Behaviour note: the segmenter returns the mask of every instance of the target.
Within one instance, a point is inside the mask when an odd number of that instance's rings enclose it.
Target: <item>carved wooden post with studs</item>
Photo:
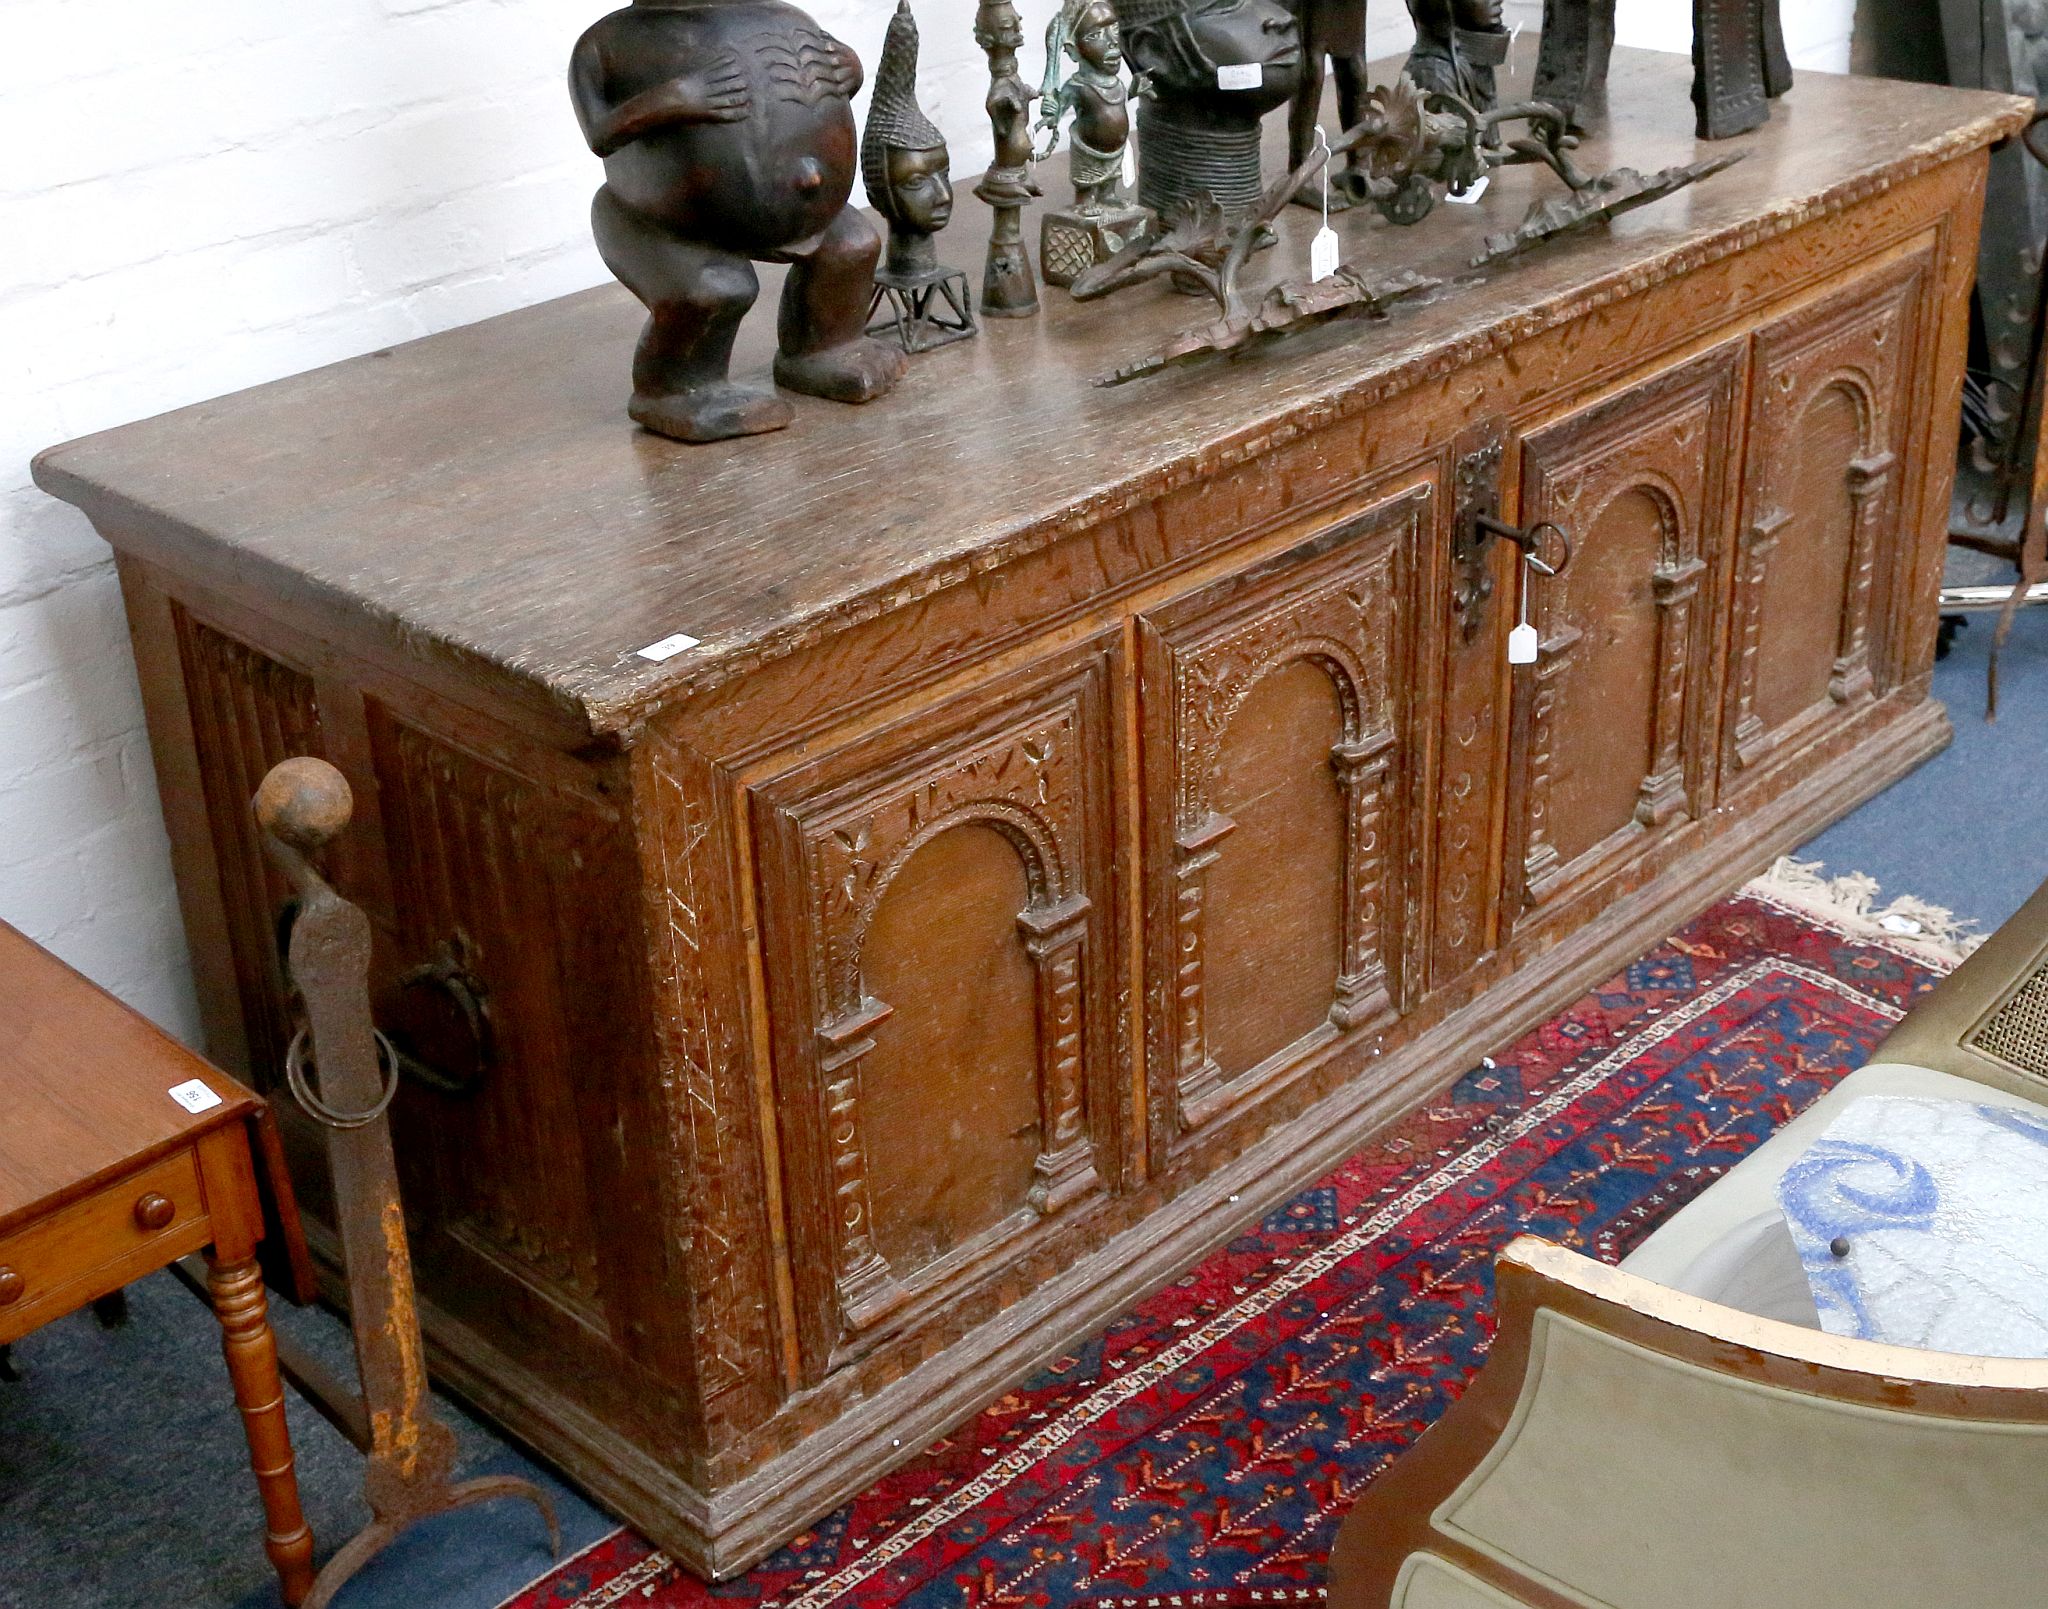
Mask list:
[[[305,1609],[323,1609],[345,1581],[417,1519],[505,1495],[524,1498],[540,1509],[559,1557],[559,1529],[550,1499],[534,1483],[510,1475],[451,1482],[456,1450],[453,1434],[434,1416],[387,1113],[399,1079],[399,1058],[371,1021],[368,985],[372,931],[366,914],[333,891],[314,864],[314,857],[348,825],[354,801],[342,773],[320,759],[301,757],[282,762],[265,776],[253,801],[266,852],[292,883],[297,902],[289,927],[288,966],[301,1024],[287,1054],[286,1079],[299,1104],[324,1128],[369,1443],[365,1490],[373,1520],[332,1557],[316,1578]]]

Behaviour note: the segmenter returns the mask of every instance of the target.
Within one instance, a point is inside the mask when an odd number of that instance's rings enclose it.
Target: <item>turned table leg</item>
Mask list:
[[[301,1604],[312,1586],[313,1537],[302,1513],[293,1454],[287,1430],[282,1384],[260,1267],[252,1255],[228,1262],[209,1252],[209,1286],[236,1401],[241,1413],[266,1519],[266,1550],[279,1577],[286,1604]]]

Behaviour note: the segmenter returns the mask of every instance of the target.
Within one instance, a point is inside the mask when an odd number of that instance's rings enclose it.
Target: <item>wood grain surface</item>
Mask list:
[[[1585,238],[1481,274],[1463,269],[1483,237],[1560,187],[1532,168],[1500,173],[1480,206],[1444,206],[1421,226],[1401,231],[1361,209],[1334,219],[1352,260],[1415,267],[1452,283],[1381,325],[1331,329],[1247,360],[1103,391],[1091,379],[1200,317],[1199,304],[1157,286],[1086,306],[1051,292],[1038,319],[995,321],[976,339],[921,357],[893,396],[859,409],[800,399],[796,424],[777,436],[692,448],[640,433],[624,417],[630,359],[642,312],[625,290],[610,285],[51,449],[36,461],[38,483],[126,533],[136,551],[374,621],[403,655],[451,658],[602,733],[634,724],[663,699],[903,598],[971,584],[1010,556],[1274,444],[1275,439],[1514,342],[1656,277],[1726,254],[2022,126],[2024,101],[1912,84],[1805,73],[1733,169]],[[1613,138],[1589,141],[1582,163],[1652,169],[1731,146],[1695,146],[1683,59],[1621,49],[1610,73]],[[987,209],[966,205],[940,240],[949,262],[979,266]],[[1293,208],[1261,273],[1299,273],[1315,219]],[[734,373],[766,373],[774,323],[762,314],[744,326]],[[657,666],[634,651],[680,631],[701,645]]]

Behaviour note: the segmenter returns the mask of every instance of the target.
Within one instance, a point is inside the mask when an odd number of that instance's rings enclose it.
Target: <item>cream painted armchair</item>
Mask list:
[[[1339,1531],[1329,1568],[1330,1609],[2016,1609],[2048,1603],[2048,1359],[2000,1359],[1892,1347],[1820,1332],[1788,1241],[1773,1225],[1777,1178],[1846,1104],[1872,1094],[1957,1095],[1976,1103],[2048,1106],[2048,884],[2024,909],[1917,1007],[1862,1069],[1685,1208],[1616,1269],[1529,1236],[1510,1243],[1498,1262],[1498,1333],[1487,1362],[1459,1403],[1371,1485]]]

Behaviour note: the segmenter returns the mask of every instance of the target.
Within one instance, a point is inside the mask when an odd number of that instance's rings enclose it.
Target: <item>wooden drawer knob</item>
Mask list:
[[[24,1291],[26,1282],[16,1270],[10,1267],[0,1267],[0,1305],[10,1304],[20,1298]]]
[[[163,1229],[170,1223],[175,1215],[174,1203],[161,1193],[152,1191],[139,1198],[134,1207],[134,1218],[139,1227],[145,1231],[152,1232]]]

